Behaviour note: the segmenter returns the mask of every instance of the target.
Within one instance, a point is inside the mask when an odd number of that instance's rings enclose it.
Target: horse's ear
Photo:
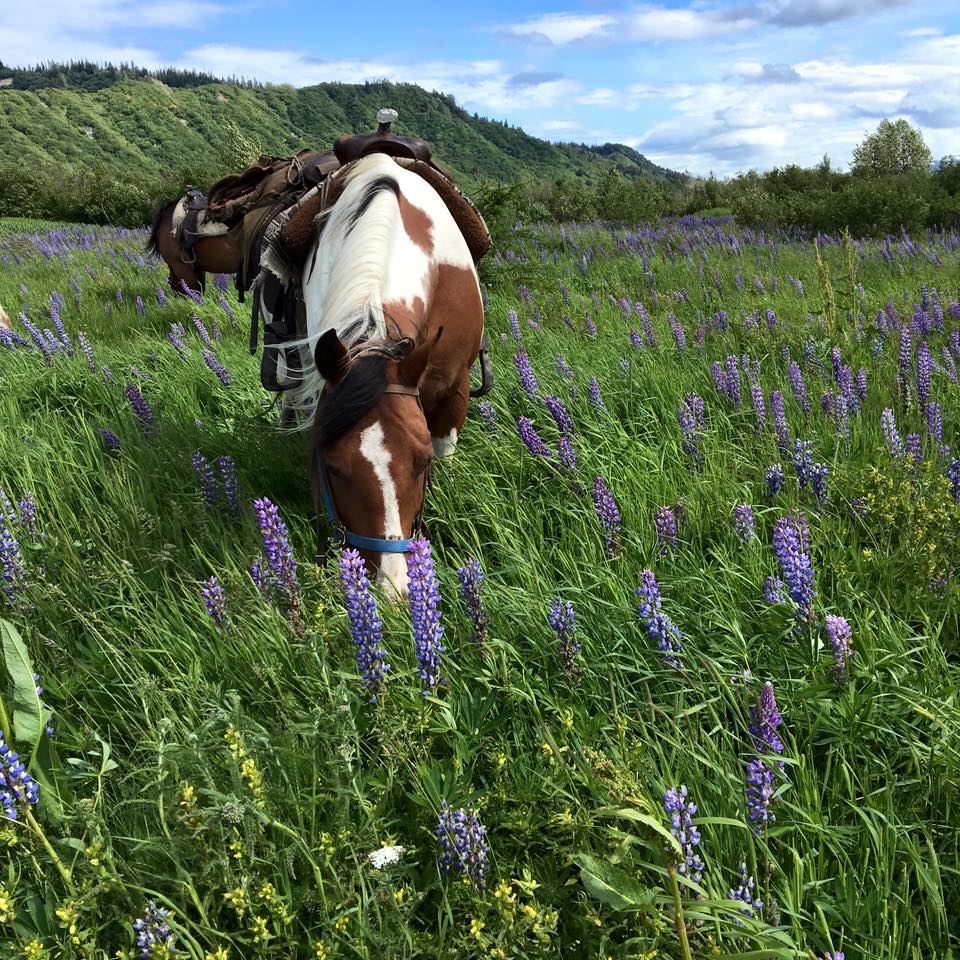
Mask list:
[[[429,357],[436,345],[443,331],[442,325],[432,340],[417,347],[398,363],[398,373],[401,383],[412,387],[418,385],[425,371]]]
[[[346,371],[346,365],[347,349],[340,340],[335,330],[330,329],[322,335],[316,345],[314,356],[317,369],[325,381],[335,385],[342,378]]]

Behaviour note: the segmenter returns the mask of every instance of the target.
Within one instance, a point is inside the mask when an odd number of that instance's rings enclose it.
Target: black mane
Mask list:
[[[352,363],[342,380],[330,391],[321,405],[317,415],[317,444],[322,449],[328,449],[344,436],[368,413],[377,405],[387,385],[385,369],[386,355],[382,353],[361,356]]]

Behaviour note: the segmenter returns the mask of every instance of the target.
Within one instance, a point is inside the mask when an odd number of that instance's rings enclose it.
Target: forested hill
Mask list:
[[[149,177],[183,173],[200,183],[231,168],[226,133],[235,124],[241,135],[267,153],[286,155],[302,148],[326,149],[339,134],[372,130],[377,108],[390,105],[399,111],[398,133],[418,135],[432,142],[435,158],[450,168],[468,189],[483,180],[505,180],[520,176],[540,181],[566,176],[594,184],[613,167],[632,179],[642,177],[668,184],[680,183],[681,175],[656,165],[625,145],[555,144],[530,136],[521,129],[465,112],[451,97],[412,85],[375,82],[360,84],[326,83],[308,87],[272,86],[243,81],[221,82],[207,75],[171,70],[152,74],[134,67],[100,67],[90,64],[56,65],[26,71],[0,66],[0,154],[6,161],[47,167],[103,165],[116,175],[122,171]]]

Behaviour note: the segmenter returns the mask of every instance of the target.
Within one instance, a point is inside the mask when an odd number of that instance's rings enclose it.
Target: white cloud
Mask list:
[[[655,7],[644,7],[628,15],[625,23],[630,39],[654,41],[696,40],[749,29],[759,22],[753,8],[741,13],[735,10],[729,13],[722,9],[706,10]]]
[[[506,33],[515,37],[555,45],[565,45],[599,37],[605,36],[608,30],[616,21],[614,17],[609,15],[583,15],[558,13],[546,15],[504,28]]]
[[[580,123],[573,120],[562,120],[558,119],[545,121],[537,124],[537,129],[546,132],[552,132],[571,131],[581,129]]]
[[[615,104],[623,95],[616,90],[611,88],[596,88],[575,98],[575,102],[580,105],[589,106],[610,106]]]

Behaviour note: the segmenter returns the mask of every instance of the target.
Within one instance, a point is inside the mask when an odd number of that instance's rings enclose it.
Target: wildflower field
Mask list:
[[[960,941],[960,608],[956,576],[960,562],[960,233],[869,240],[748,232],[725,220],[683,220],[630,232],[593,225],[521,228],[482,265],[496,388],[472,408],[455,457],[437,463],[425,513],[429,535],[410,556],[411,607],[385,604],[350,554],[316,558],[305,436],[281,434],[247,346],[249,314],[222,276],[196,301],[169,292],[160,262],[143,258],[144,232],[0,222],[0,300],[14,322],[0,337],[0,700],[0,953],[3,957],[378,958],[615,958],[785,957],[912,960],[950,956]]]

